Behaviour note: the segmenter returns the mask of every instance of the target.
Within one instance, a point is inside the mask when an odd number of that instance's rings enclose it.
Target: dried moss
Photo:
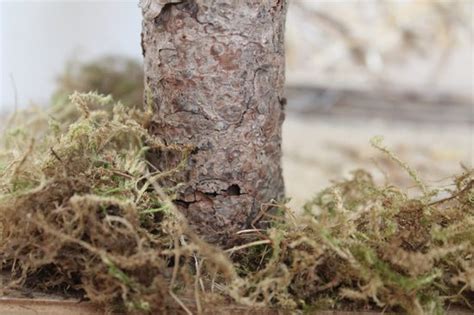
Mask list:
[[[11,119],[2,141],[0,157],[0,253],[1,269],[9,274],[8,284],[2,290],[5,295],[15,289],[33,288],[37,290],[79,295],[112,309],[133,312],[209,312],[230,303],[234,309],[258,307],[308,311],[322,308],[402,310],[411,314],[440,314],[449,305],[454,304],[473,309],[474,302],[474,171],[469,169],[455,179],[452,188],[440,190],[426,187],[415,173],[377,140],[373,144],[403,166],[422,190],[418,198],[410,197],[398,187],[376,185],[369,174],[362,170],[354,172],[352,178],[335,184],[321,192],[305,205],[303,213],[296,215],[283,205],[277,205],[283,214],[272,217],[273,225],[266,230],[249,229],[239,232],[240,245],[229,249],[218,248],[206,243],[191,231],[171,201],[172,191],[163,192],[152,180],[158,176],[172,176],[180,168],[164,173],[157,172],[146,162],[146,152],[165,147],[147,134],[146,127],[148,114],[143,108],[120,104],[96,93],[74,93],[67,102],[63,100],[46,111],[18,113]]]
[[[143,70],[139,62],[134,59],[114,56],[107,56],[82,64],[72,60],[68,63],[64,72],[58,79],[58,88],[53,97],[53,101],[63,100],[67,101],[69,95],[75,91],[85,93],[92,91],[105,95],[112,95],[128,107],[142,107],[142,101],[144,85],[144,75]]]

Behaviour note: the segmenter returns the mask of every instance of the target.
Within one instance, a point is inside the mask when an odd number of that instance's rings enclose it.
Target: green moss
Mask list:
[[[305,205],[302,214],[294,214],[282,204],[274,204],[280,210],[267,230],[245,230],[236,248],[226,250],[209,245],[193,232],[171,202],[172,188],[168,196],[156,184],[156,179],[176,174],[186,162],[190,148],[181,148],[183,159],[178,168],[161,173],[151,170],[145,156],[148,151],[166,149],[148,134],[146,127],[152,103],[148,92],[146,110],[141,106],[123,105],[97,93],[75,93],[68,99],[58,92],[56,97],[59,101],[45,112],[33,109],[15,113],[0,143],[0,268],[11,273],[11,283],[41,290],[78,290],[94,302],[134,312],[174,312],[202,307],[207,312],[229,303],[249,307],[272,307],[309,312],[319,309],[400,309],[413,314],[441,314],[445,306],[453,303],[472,309],[474,289],[474,171],[465,169],[453,182],[444,199],[436,199],[440,190],[426,186],[416,173],[378,140],[373,141],[374,146],[388,155],[409,173],[420,189],[420,195],[410,199],[403,190],[392,185],[377,186],[365,170],[356,170],[349,179],[338,182],[319,193]],[[110,91],[121,90],[115,97],[129,99],[128,93],[137,92],[130,82],[121,82],[123,73],[114,72],[114,83]],[[104,82],[95,78],[87,82],[76,82],[69,77],[67,86],[86,86],[91,90]],[[105,80],[110,71],[89,65],[84,76],[105,72]]]

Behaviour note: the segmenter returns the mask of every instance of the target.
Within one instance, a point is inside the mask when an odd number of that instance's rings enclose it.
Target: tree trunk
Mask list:
[[[179,183],[175,202],[197,232],[211,242],[228,244],[236,231],[250,226],[260,211],[262,204],[283,198],[284,186],[281,169],[281,127],[284,117],[283,87],[284,83],[284,26],[287,4],[285,0],[144,0],[142,6],[144,15],[142,43],[148,100],[154,111],[150,131],[165,144],[190,145],[194,148],[187,160],[184,170],[171,180],[161,183],[167,187],[171,187]],[[177,166],[183,156],[178,151],[152,152],[149,159],[160,170],[165,171]]]

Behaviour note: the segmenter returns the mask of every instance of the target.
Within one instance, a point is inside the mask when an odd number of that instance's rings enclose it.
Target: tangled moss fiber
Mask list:
[[[377,186],[367,172],[358,169],[350,179],[337,183],[321,192],[305,205],[303,213],[296,215],[283,205],[272,205],[280,208],[281,215],[272,215],[272,226],[265,230],[251,229],[239,231],[240,244],[228,249],[218,248],[205,242],[188,228],[186,221],[172,204],[173,190],[165,191],[153,184],[158,177],[171,176],[180,168],[158,173],[145,159],[147,150],[170,149],[149,136],[145,128],[149,115],[145,109],[123,105],[96,93],[74,93],[69,99],[44,112],[17,114],[10,122],[3,138],[0,156],[0,268],[10,276],[2,291],[5,295],[13,290],[27,288],[44,291],[80,295],[109,309],[133,313],[162,312],[204,313],[218,310],[227,312],[241,308],[275,308],[298,312],[320,309],[370,309],[403,311],[412,314],[441,314],[451,304],[474,309],[474,172],[469,169],[455,179],[452,188],[440,190],[429,189],[406,164],[402,164],[420,187],[420,197],[410,197],[400,189],[391,185]],[[379,140],[373,145],[400,162]],[[262,209],[262,216],[271,216]],[[191,148],[172,148],[186,151]]]

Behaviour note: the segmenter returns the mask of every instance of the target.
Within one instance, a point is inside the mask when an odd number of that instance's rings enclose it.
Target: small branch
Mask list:
[[[225,250],[225,252],[232,253],[236,251],[251,247],[260,245],[265,244],[269,244],[273,243],[269,240],[258,240],[260,241],[256,241],[242,245],[233,247],[229,249]]]

